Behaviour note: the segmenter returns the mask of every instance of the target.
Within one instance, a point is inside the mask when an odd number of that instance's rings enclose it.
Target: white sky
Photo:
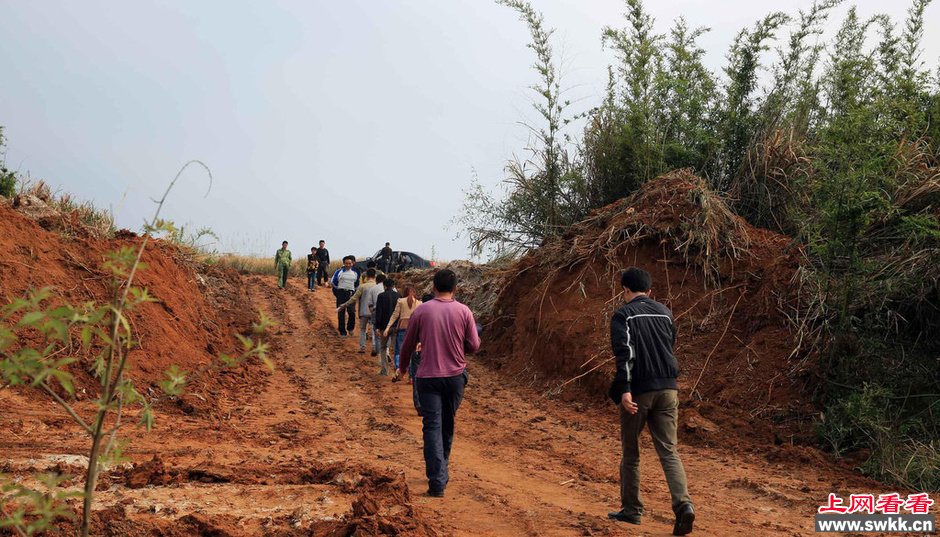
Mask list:
[[[222,237],[221,250],[269,255],[286,239],[297,256],[324,237],[333,256],[372,254],[389,240],[394,247],[444,259],[466,258],[466,241],[449,222],[459,211],[474,168],[484,186],[498,185],[506,159],[525,148],[527,131],[518,123],[530,116],[528,85],[534,82],[526,27],[511,10],[486,0],[200,1],[104,1],[0,0],[0,122],[8,139],[6,165],[103,207],[113,207],[119,225],[136,230],[153,208],[149,199],[159,194],[185,160],[200,159],[211,167],[216,182],[208,197],[203,173],[192,167],[170,198],[164,216],[193,227],[209,226]],[[600,32],[604,25],[622,26],[622,0],[532,0],[556,32],[556,50],[564,53],[566,80],[579,111],[595,105],[603,93],[610,53],[601,49]],[[663,33],[680,14],[692,25],[713,28],[701,40],[710,68],[719,71],[734,34],[770,11],[806,9],[812,2],[664,0],[646,3]],[[940,55],[940,6],[930,6],[927,13],[924,61],[935,66]],[[888,12],[902,25],[908,2],[856,1],[861,16]],[[839,24],[848,4],[831,18],[831,28]]]

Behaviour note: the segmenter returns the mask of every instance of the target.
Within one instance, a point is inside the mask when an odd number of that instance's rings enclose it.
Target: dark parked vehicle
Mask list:
[[[416,268],[431,268],[435,266],[434,261],[429,261],[411,252],[399,251],[393,251],[391,260],[389,272],[402,272],[409,269]],[[380,249],[375,255],[359,261],[355,264],[355,268],[360,271],[365,272],[368,261],[375,261],[380,269],[385,271],[387,265]]]

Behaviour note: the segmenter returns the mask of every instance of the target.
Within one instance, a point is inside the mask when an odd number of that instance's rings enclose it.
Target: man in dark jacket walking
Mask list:
[[[388,325],[400,297],[400,295],[395,288],[395,284],[394,280],[390,278],[386,278],[383,283],[385,290],[377,297],[375,310],[373,316],[373,323],[380,339],[380,352],[381,370],[387,373],[387,365],[389,361],[389,337],[385,336],[384,332]],[[393,367],[397,370],[399,364],[396,362]]]
[[[325,240],[319,240],[319,246],[316,252],[317,260],[319,264],[316,275],[317,279],[317,285],[321,286],[326,284],[330,277],[328,272],[330,263],[330,259],[328,250],[325,246]]]
[[[650,273],[636,267],[631,267],[622,272],[621,281],[625,304],[615,312],[611,321],[611,346],[616,359],[616,376],[610,388],[610,396],[620,408],[622,450],[621,473],[621,511],[609,513],[609,518],[639,525],[644,508],[640,497],[639,438],[644,425],[648,425],[653,442],[661,463],[672,498],[672,508],[675,514],[674,535],[685,535],[691,532],[695,515],[687,487],[686,473],[677,451],[677,427],[678,405],[677,388],[678,364],[673,352],[676,339],[676,331],[672,313],[666,306],[648,297],[651,286]]]
[[[386,242],[384,247],[381,249],[380,254],[381,261],[380,262],[380,268],[387,274],[391,273],[394,268],[393,263],[393,251],[390,246],[390,242]]]

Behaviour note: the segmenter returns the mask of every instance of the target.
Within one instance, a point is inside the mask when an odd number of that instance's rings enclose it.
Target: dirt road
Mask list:
[[[509,385],[484,364],[471,359],[469,384],[458,417],[447,498],[427,498],[421,446],[421,423],[412,406],[409,385],[378,376],[377,359],[358,352],[358,338],[336,336],[333,296],[327,288],[310,293],[295,280],[286,292],[277,289],[272,278],[246,277],[253,302],[280,322],[274,336],[276,369],[257,392],[232,395],[193,392],[195,398],[219,397],[221,411],[209,416],[162,416],[155,431],[136,440],[127,450],[138,466],[128,471],[116,471],[100,486],[99,509],[120,510],[120,521],[186,520],[194,535],[320,535],[315,521],[343,519],[350,511],[369,514],[356,492],[368,468],[382,475],[404,476],[413,510],[395,516],[416,516],[443,535],[669,535],[672,524],[669,496],[649,438],[644,434],[642,471],[646,479],[642,489],[648,513],[640,527],[611,522],[605,514],[618,506],[619,431],[613,405],[602,408],[547,400],[525,388]],[[680,445],[698,515],[696,535],[810,535],[814,510],[829,492],[873,491],[875,486],[842,470],[823,469],[795,462],[771,463],[758,453],[730,453],[719,448]],[[79,463],[83,449],[80,437],[51,403],[29,405],[30,413],[9,411],[26,408],[24,397],[0,390],[0,429],[13,432],[0,438],[0,451],[8,455],[7,472]],[[318,480],[330,465],[344,469]],[[167,530],[159,535],[186,535]]]

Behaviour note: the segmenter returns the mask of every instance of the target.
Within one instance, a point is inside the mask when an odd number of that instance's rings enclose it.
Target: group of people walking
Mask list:
[[[379,356],[381,375],[388,375],[388,365],[394,366],[394,381],[407,375],[412,380],[414,404],[423,420],[423,446],[429,497],[443,497],[449,481],[449,463],[454,437],[456,415],[468,383],[466,355],[476,352],[480,345],[480,330],[469,307],[453,299],[459,279],[450,269],[439,270],[433,277],[433,294],[417,299],[415,288],[407,287],[399,294],[395,281],[371,262],[362,276],[354,267],[355,258],[348,255],[329,281],[335,295],[339,336],[353,334],[358,316],[360,323],[359,352],[364,353],[370,340],[373,356]],[[649,297],[653,279],[647,271],[633,266],[620,273],[624,304],[616,310],[610,322],[611,346],[617,370],[608,394],[619,407],[621,438],[621,509],[607,514],[611,520],[640,525],[645,510],[640,496],[639,439],[642,430],[648,427],[668,485],[675,517],[673,535],[686,535],[692,531],[695,513],[688,490],[685,470],[677,451],[678,394],[676,380],[680,371],[674,352],[677,331],[671,310]],[[323,240],[312,254],[317,274],[323,263],[318,252],[325,251]],[[310,268],[308,255],[308,286]]]
[[[388,376],[390,364],[397,370],[404,336],[411,315],[421,302],[416,297],[416,291],[411,287],[404,288],[404,295],[400,294],[393,279],[386,273],[396,266],[393,262],[393,252],[388,241],[375,260],[369,260],[364,274],[356,267],[356,256],[348,255],[343,258],[341,267],[328,277],[330,258],[324,239],[307,255],[306,273],[308,290],[315,291],[319,287],[327,286],[331,288],[336,299],[338,335],[345,337],[354,333],[358,318],[359,324],[359,352],[365,354],[367,345],[371,343],[371,355],[380,357],[380,375]],[[274,261],[278,276],[278,287],[286,288],[292,257],[287,241],[283,241],[281,249],[276,252]]]

